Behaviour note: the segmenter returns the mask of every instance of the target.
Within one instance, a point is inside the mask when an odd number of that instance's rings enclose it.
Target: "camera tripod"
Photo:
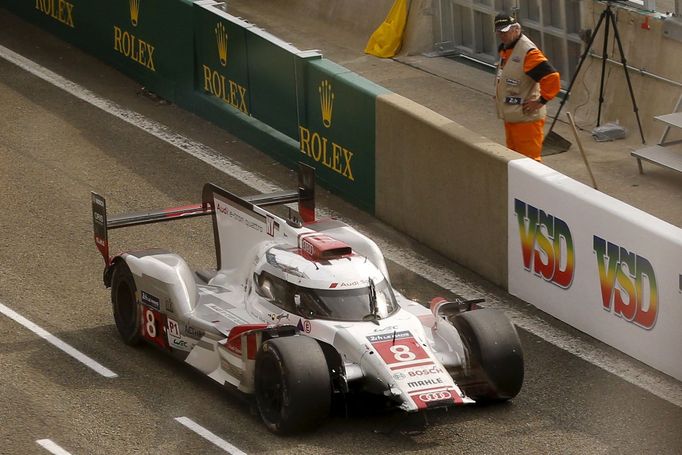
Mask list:
[[[601,112],[602,106],[604,99],[605,72],[607,59],[607,50],[610,26],[612,24],[618,48],[628,87],[642,142],[645,143],[637,105],[633,91],[619,33],[615,16],[611,8],[612,1],[606,1],[606,7],[600,16],[596,26],[582,55],[568,87],[566,94],[561,103],[548,132],[547,136],[549,136],[563,107],[570,95],[574,83],[585,60],[586,59],[601,25],[605,22],[605,29],[603,43],[602,63],[601,72],[597,126],[600,126]]]

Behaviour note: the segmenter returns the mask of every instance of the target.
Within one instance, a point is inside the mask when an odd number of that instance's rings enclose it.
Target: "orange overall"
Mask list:
[[[544,135],[543,130],[545,119],[543,114],[542,118],[526,121],[516,121],[512,122],[505,120],[506,143],[507,147],[538,161],[541,161],[542,144]],[[548,61],[544,54],[539,49],[533,48],[526,53],[523,64],[524,77],[531,78],[535,83],[539,84],[540,102],[544,104],[556,96],[560,89],[560,75]],[[510,57],[514,49],[513,45],[509,48],[500,45],[499,54],[501,59],[500,68],[502,69]],[[505,101],[498,98],[496,103],[502,103]]]

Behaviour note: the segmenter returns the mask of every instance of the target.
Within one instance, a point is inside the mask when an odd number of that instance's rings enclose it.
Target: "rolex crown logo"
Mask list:
[[[321,109],[322,115],[322,120],[325,127],[328,128],[330,127],[332,122],[333,106],[334,98],[335,96],[332,90],[331,82],[325,80],[321,82],[319,88]]]
[[[222,66],[226,66],[227,62],[228,50],[228,37],[223,24],[219,22],[215,29],[216,38],[220,63]]]
[[[141,0],[129,0],[130,12],[131,21],[132,25],[136,27],[138,23],[139,11],[140,4]]]

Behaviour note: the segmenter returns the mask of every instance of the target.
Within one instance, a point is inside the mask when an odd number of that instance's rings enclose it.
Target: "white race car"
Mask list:
[[[333,219],[315,220],[314,170],[301,164],[297,191],[241,198],[210,183],[204,186],[201,204],[137,214],[107,217],[105,198],[92,192],[92,204],[95,240],[105,262],[104,282],[111,290],[114,319],[120,334],[126,344],[152,343],[219,382],[254,396],[263,421],[271,431],[282,434],[302,431],[319,425],[330,412],[332,400],[354,393],[373,393],[407,412],[486,401],[507,400],[516,396],[522,386],[524,370],[522,348],[515,328],[499,310],[477,308],[474,301],[433,300],[429,309],[400,295],[392,288],[383,256],[376,243],[344,223]],[[204,215],[212,218],[218,267],[212,272],[193,272],[180,256],[161,249],[146,249],[109,256],[108,229]],[[298,212],[282,218],[265,209],[269,205],[298,202]]]

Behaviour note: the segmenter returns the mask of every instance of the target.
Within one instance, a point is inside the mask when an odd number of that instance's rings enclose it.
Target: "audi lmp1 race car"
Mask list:
[[[501,311],[477,307],[477,301],[432,301],[429,309],[402,296],[392,288],[383,254],[371,239],[336,219],[315,219],[314,170],[301,164],[298,190],[242,198],[212,184],[204,185],[201,204],[149,212],[108,217],[104,197],[91,193],[95,242],[105,261],[104,284],[110,288],[115,324],[125,344],[152,343],[222,384],[234,386],[241,392],[255,396],[255,403],[265,425],[274,433],[283,434],[314,428],[330,413],[332,400],[356,393],[370,393],[407,412],[513,398],[522,386],[524,370],[522,349],[516,330]],[[161,249],[145,249],[109,256],[108,231],[116,228],[200,216],[212,217],[217,265],[215,271],[192,271],[182,257]],[[298,213],[289,208],[289,217],[280,217],[265,209],[270,205],[298,203]]]

